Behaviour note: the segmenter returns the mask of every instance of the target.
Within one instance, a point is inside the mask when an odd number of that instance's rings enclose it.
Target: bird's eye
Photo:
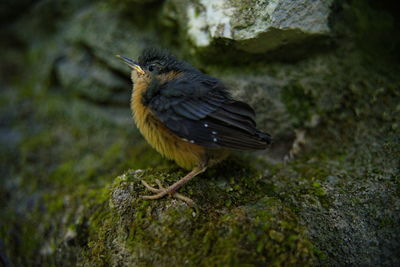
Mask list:
[[[153,64],[151,64],[148,68],[149,71],[152,72],[156,71],[158,69],[157,65]]]

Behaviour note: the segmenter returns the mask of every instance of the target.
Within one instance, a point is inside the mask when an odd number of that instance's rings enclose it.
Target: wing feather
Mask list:
[[[175,134],[189,142],[195,143],[207,147],[222,147],[234,149],[264,149],[270,142],[270,136],[256,129],[255,116],[255,112],[250,106],[245,103],[231,99],[222,83],[216,79],[205,75],[200,79],[197,74],[196,80],[193,77],[181,78],[166,83],[150,101],[149,106],[160,121]]]

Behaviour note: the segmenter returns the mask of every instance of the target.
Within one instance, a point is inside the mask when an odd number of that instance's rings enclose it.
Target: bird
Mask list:
[[[153,195],[142,196],[143,199],[152,200],[159,199],[168,195],[182,200],[191,205],[195,204],[193,200],[177,192],[178,189],[208,168],[222,161],[234,150],[259,150],[266,149],[272,142],[271,135],[256,129],[255,112],[247,103],[236,100],[232,97],[227,86],[220,80],[199,70],[188,63],[179,59],[166,50],[152,47],[144,49],[137,61],[124,56],[116,56],[130,67],[133,86],[130,105],[135,123],[142,135],[153,148],[166,158],[174,160],[181,167],[189,171],[189,173],[168,187],[164,187],[158,179],[156,181],[158,188],[150,185],[144,180],[140,181]]]

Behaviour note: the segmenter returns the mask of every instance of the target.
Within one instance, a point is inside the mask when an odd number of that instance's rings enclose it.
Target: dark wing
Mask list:
[[[254,110],[250,106],[245,103],[231,99],[222,83],[218,80],[209,76],[196,74],[195,76],[188,75],[183,78],[179,78],[171,81],[163,85],[156,95],[152,96],[149,107],[159,120],[163,122],[166,127],[181,138],[193,143],[208,147],[223,147],[235,149],[264,149],[271,142],[271,138],[268,134],[263,133],[256,129],[255,116]]]

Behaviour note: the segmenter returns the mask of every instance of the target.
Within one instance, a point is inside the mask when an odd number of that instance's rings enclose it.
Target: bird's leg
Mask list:
[[[149,190],[154,193],[158,193],[162,192],[166,190],[162,185],[160,181],[157,179],[155,180],[159,188],[159,189],[153,187],[148,184],[143,180],[141,181],[144,186]],[[180,199],[186,202],[190,205],[193,205],[194,203],[190,198],[186,197],[183,195],[175,192],[173,195],[173,197]]]
[[[193,170],[181,179],[169,187],[168,188],[164,188],[161,184],[159,180],[155,180],[159,188],[158,189],[153,187],[149,185],[144,181],[142,179],[142,183],[147,189],[156,194],[149,196],[142,196],[143,199],[158,199],[163,197],[168,194],[172,196],[180,199],[186,202],[190,205],[194,204],[194,203],[191,199],[184,196],[176,192],[178,189],[194,177],[203,172],[206,170],[206,167],[195,167]]]

